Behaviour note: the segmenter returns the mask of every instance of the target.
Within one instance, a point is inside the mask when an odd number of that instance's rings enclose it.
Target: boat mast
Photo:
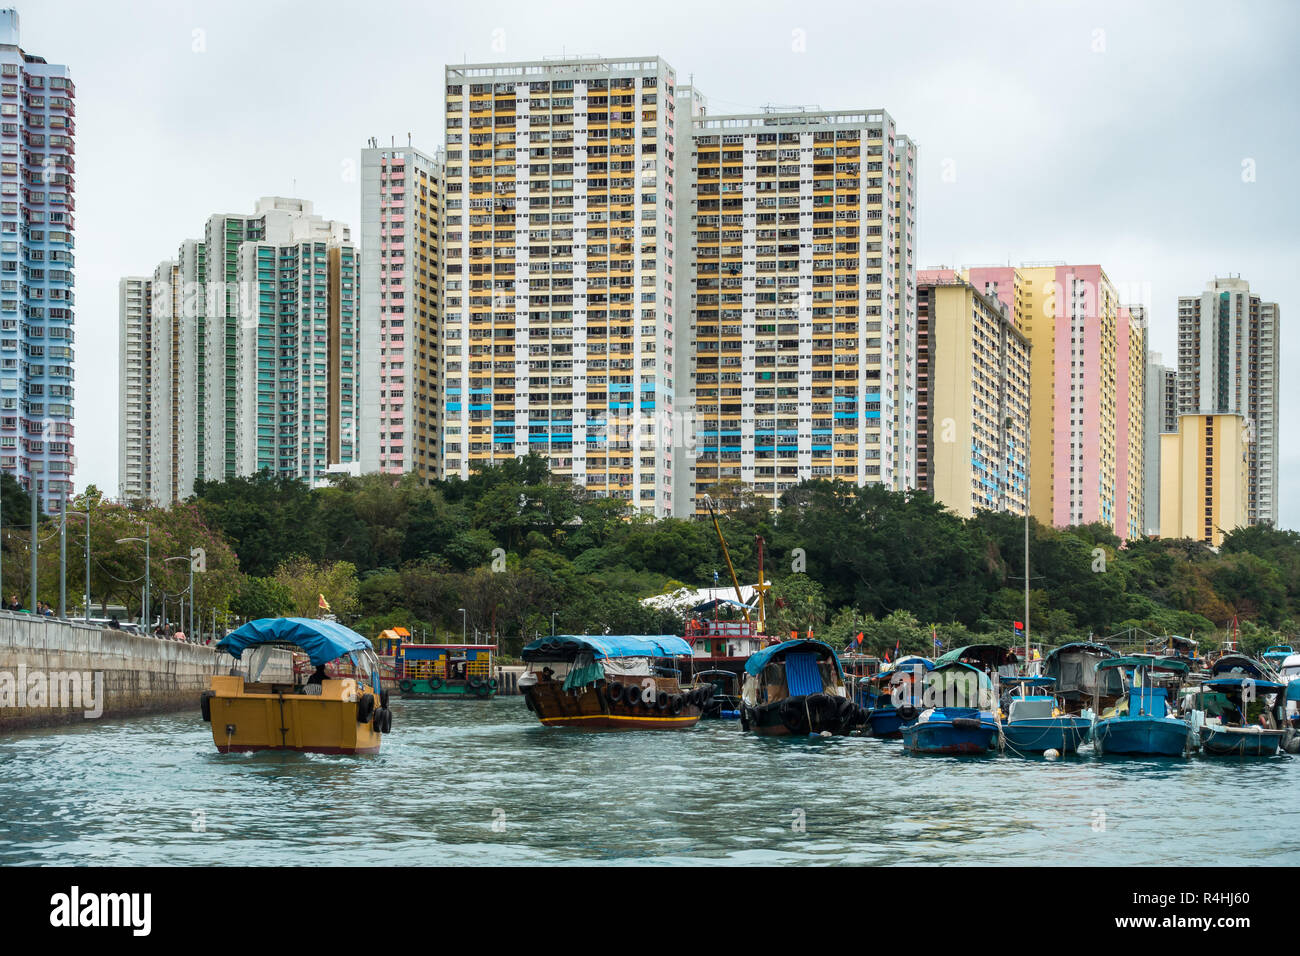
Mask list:
[[[1024,528],[1024,567],[1025,571],[1024,594],[1025,607],[1024,612],[1025,654],[1025,669],[1027,674],[1030,660],[1030,574],[1029,551],[1029,532],[1030,528],[1029,497],[1028,481],[1026,483],[1026,506]]]
[[[741,611],[747,624],[751,622],[748,608],[744,601],[736,573],[723,535],[721,531],[716,511],[711,497],[705,495],[704,500],[711,515],[717,536],[730,574]]]

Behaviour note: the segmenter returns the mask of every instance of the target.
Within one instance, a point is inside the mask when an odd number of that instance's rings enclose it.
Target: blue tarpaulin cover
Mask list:
[[[820,641],[809,639],[798,639],[774,644],[752,655],[747,660],[745,666],[746,673],[758,675],[767,664],[794,651],[811,651],[818,660],[828,658],[834,662],[838,673],[843,677],[843,671],[838,657],[832,647]]]
[[[822,692],[824,688],[816,654],[811,652],[803,651],[785,655],[787,688],[790,696],[802,696]]]
[[[543,661],[556,659],[557,654],[566,656],[577,650],[589,650],[595,660],[624,657],[660,657],[691,656],[691,647],[680,637],[669,635],[557,635],[538,639],[523,647],[522,659]]]
[[[313,665],[324,664],[351,652],[373,648],[371,642],[356,632],[337,622],[298,618],[265,618],[248,622],[226,636],[217,644],[217,648],[239,659],[245,649],[261,645],[283,643],[296,645],[307,653]]]

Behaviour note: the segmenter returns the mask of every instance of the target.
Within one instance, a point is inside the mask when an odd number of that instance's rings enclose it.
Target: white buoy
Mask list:
[[[826,738],[833,736],[832,732],[827,730],[823,730],[819,736]]]
[[[1044,757],[1047,759],[1054,759],[1059,758],[1060,754],[1057,750],[1053,749],[1049,749],[1044,752]]]

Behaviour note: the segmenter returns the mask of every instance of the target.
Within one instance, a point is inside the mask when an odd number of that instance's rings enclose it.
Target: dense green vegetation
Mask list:
[[[171,611],[187,585],[189,548],[204,547],[209,571],[194,577],[199,609],[205,621],[287,614],[314,615],[322,593],[338,616],[368,635],[398,624],[427,639],[458,640],[462,631],[494,636],[509,653],[554,623],[559,632],[681,633],[681,619],[640,603],[648,595],[730,581],[711,522],[631,517],[622,504],[552,480],[542,459],[530,457],[459,480],[425,484],[414,476],[345,478],[322,490],[265,475],[200,485],[193,500],[166,510],[107,503],[93,488],[70,504],[69,511],[91,510],[92,591],[97,614],[112,603],[138,615],[143,574],[143,545],[121,539],[150,536],[154,610],[166,595]],[[727,509],[720,519],[741,582],[757,581],[759,536],[765,541],[769,634],[808,631],[839,646],[863,633],[863,651],[928,651],[936,636],[945,648],[976,639],[1011,643],[1013,621],[1024,617],[1024,522],[989,512],[964,521],[923,495],[810,481],[787,492],[777,513],[756,505],[742,491],[720,496]],[[1192,541],[1142,540],[1121,543],[1105,526],[1047,529],[1034,523],[1030,542],[1032,638],[1050,644],[1137,628],[1152,634],[1187,634],[1214,648],[1235,616],[1248,651],[1300,638],[1300,534],[1263,527],[1241,529],[1228,535],[1219,553]],[[3,594],[28,604],[30,545],[29,500],[7,476],[0,488],[3,517]],[[39,599],[56,604],[58,589],[58,520],[40,517]],[[85,554],[83,518],[68,521],[68,607],[78,614]]]
[[[530,457],[470,477],[426,485],[415,477],[364,476],[313,491],[298,482],[261,476],[201,485],[191,505],[204,525],[230,543],[243,575],[229,608],[240,617],[312,612],[319,592],[363,634],[399,624],[430,638],[457,639],[463,627],[494,636],[510,651],[555,623],[559,632],[681,633],[681,620],[641,605],[644,596],[729,580],[711,522],[629,516],[621,504],[551,480],[543,459]],[[927,650],[935,632],[947,648],[969,639],[1011,642],[1012,621],[1023,617],[1023,520],[989,512],[964,521],[923,495],[810,481],[789,491],[775,513],[737,496],[721,521],[741,582],[757,580],[758,535],[765,540],[765,572],[772,583],[768,632],[807,631],[839,645],[863,632],[863,650]],[[1047,643],[1138,628],[1157,634],[1190,634],[1212,647],[1236,615],[1247,648],[1294,638],[1300,629],[1300,533],[1257,527],[1231,533],[1219,554],[1192,541],[1144,540],[1121,543],[1107,527],[1031,527],[1031,622],[1034,639]]]

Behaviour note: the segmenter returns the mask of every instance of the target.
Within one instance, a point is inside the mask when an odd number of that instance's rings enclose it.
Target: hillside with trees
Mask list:
[[[532,456],[461,479],[425,484],[413,476],[344,478],[325,490],[263,476],[202,485],[192,503],[206,526],[223,535],[239,558],[243,580],[229,608],[241,617],[312,610],[306,603],[323,591],[336,611],[365,634],[398,624],[417,634],[455,640],[464,628],[499,639],[507,650],[550,629],[552,612],[559,632],[681,633],[680,619],[642,606],[641,598],[682,587],[729,580],[711,522],[631,516],[620,503],[550,479],[544,460]],[[863,632],[865,649],[925,651],[936,634],[945,647],[973,639],[1011,642],[1012,622],[1023,616],[1024,522],[1014,516],[985,512],[965,521],[924,495],[817,481],[790,489],[775,513],[744,495],[724,496],[721,523],[741,582],[757,580],[759,536],[765,541],[765,570],[770,581],[769,633],[809,630],[839,646]],[[1156,634],[1189,634],[1212,646],[1236,616],[1247,647],[1293,639],[1300,627],[1300,534],[1259,526],[1230,533],[1219,553],[1193,541],[1141,540],[1122,542],[1104,525],[1055,529],[1030,523],[1031,623],[1034,639],[1049,644],[1137,627]]]
[[[187,585],[185,561],[163,561],[205,548],[209,572],[194,576],[200,614],[223,622],[279,614],[314,615],[322,593],[340,618],[367,635],[400,624],[422,639],[459,640],[462,631],[498,640],[508,654],[554,625],[559,632],[682,633],[680,618],[642,605],[645,596],[730,581],[711,522],[631,516],[624,504],[551,479],[543,459],[532,456],[460,479],[425,484],[414,475],[337,478],[332,486],[313,490],[298,482],[265,475],[201,484],[191,500],[166,510],[105,502],[93,488],[68,508],[91,511],[92,590],[97,614],[110,603],[138,613],[143,575],[143,546],[118,539],[150,535],[155,609],[164,593],[172,603]],[[944,648],[974,640],[1008,643],[1024,608],[1024,522],[1014,516],[987,512],[965,521],[922,494],[817,481],[791,488],[775,513],[739,489],[720,496],[722,528],[742,584],[757,581],[759,536],[765,543],[769,633],[807,632],[841,646],[862,632],[864,651],[929,651],[936,636]],[[1033,640],[1048,644],[1139,628],[1154,634],[1186,634],[1213,648],[1235,617],[1248,650],[1300,638],[1300,534],[1263,526],[1230,532],[1219,553],[1193,541],[1149,540],[1122,542],[1104,525],[1054,529],[1033,523],[1030,546],[1030,616]],[[3,587],[27,602],[30,526],[25,493],[9,478],[3,488]],[[54,604],[58,585],[57,520],[41,517],[38,585],[41,599]],[[79,606],[84,562],[83,519],[68,519],[68,606]]]

